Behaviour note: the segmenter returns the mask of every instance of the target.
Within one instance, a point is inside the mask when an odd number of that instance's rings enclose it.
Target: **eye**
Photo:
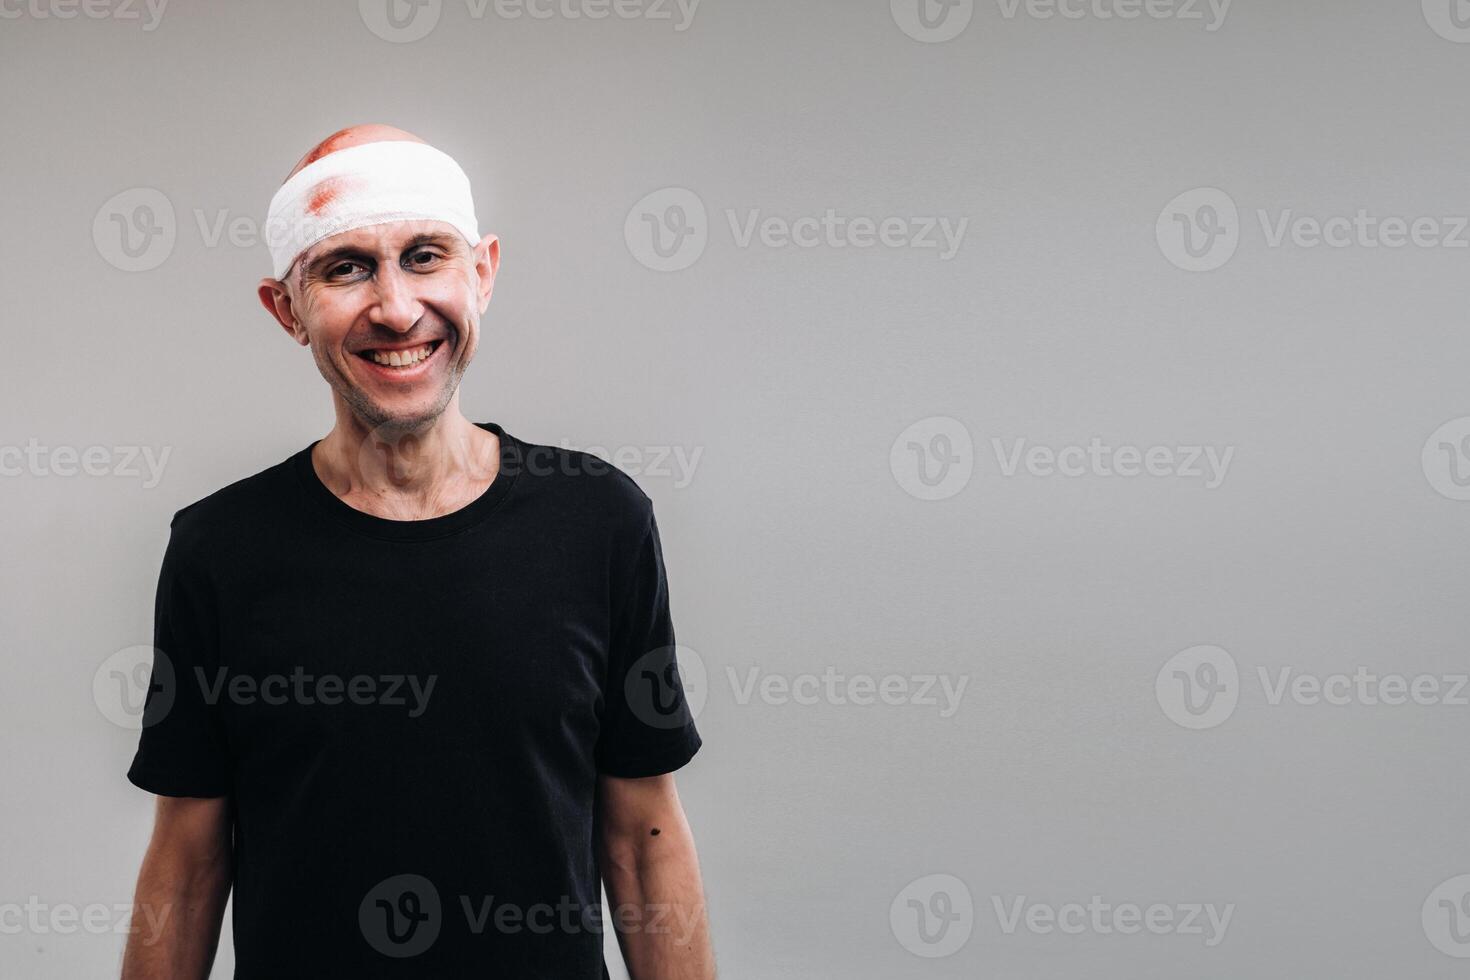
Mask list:
[[[363,268],[359,263],[352,261],[342,261],[332,265],[325,270],[325,276],[329,279],[341,279],[350,277]]]
[[[421,270],[430,268],[440,260],[442,256],[435,250],[427,246],[423,246],[410,251],[405,257],[404,263],[406,267]]]

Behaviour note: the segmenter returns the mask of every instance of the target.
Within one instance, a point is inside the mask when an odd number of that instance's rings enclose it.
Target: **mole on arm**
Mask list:
[[[655,827],[651,829],[650,836],[658,836],[660,832],[660,829]]]

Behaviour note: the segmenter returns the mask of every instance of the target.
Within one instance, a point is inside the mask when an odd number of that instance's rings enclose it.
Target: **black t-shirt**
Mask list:
[[[701,745],[679,683],[661,543],[650,500],[626,474],[589,453],[523,442],[493,423],[476,423],[501,439],[501,468],[487,491],[459,511],[424,521],[392,521],[354,510],[322,485],[306,450],[176,512],[157,590],[154,669],[139,748],[127,777],[161,796],[231,797],[235,813],[233,925],[238,978],[603,978],[602,933],[617,921],[600,904],[595,815],[598,774],[639,778],[684,766]]]

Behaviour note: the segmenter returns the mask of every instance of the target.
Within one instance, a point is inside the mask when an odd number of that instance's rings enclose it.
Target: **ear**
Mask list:
[[[306,331],[299,323],[293,312],[293,301],[286,285],[283,281],[271,278],[261,279],[258,289],[258,296],[263,306],[299,344],[306,347],[309,343]]]
[[[479,312],[483,316],[491,297],[500,262],[500,248],[498,238],[492,234],[488,234],[474,247],[475,266],[479,281]]]

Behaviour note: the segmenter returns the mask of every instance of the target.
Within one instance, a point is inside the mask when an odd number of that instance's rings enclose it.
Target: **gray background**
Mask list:
[[[466,413],[541,443],[703,452],[692,479],[639,474],[660,518],[679,637],[706,667],[705,748],[678,780],[698,840],[722,975],[733,978],[1463,977],[1465,964],[1436,947],[1420,910],[1439,884],[1470,871],[1464,706],[1269,703],[1256,671],[1452,675],[1466,671],[1466,502],[1448,498],[1420,449],[1441,424],[1470,415],[1464,247],[1272,247],[1257,215],[1466,216],[1470,138],[1457,107],[1470,75],[1470,49],[1416,3],[1237,0],[1225,20],[1046,18],[981,1],[961,34],[937,44],[908,36],[886,0],[704,0],[686,31],[670,20],[473,17],[463,0],[444,0],[432,32],[407,44],[376,36],[356,3],[175,3],[151,31],[146,7],[60,20],[56,0],[37,0],[0,20],[0,268],[8,365],[0,392],[0,446],[169,448],[163,479],[28,470],[1,478],[3,678],[0,688],[0,975],[64,979],[115,974],[124,938],[108,930],[15,927],[26,902],[56,909],[129,902],[153,801],[124,781],[137,733],[110,721],[92,682],[112,654],[150,640],[153,590],[172,512],[324,435],[332,420],[325,383],[253,298],[265,247],[207,243],[195,212],[261,221],[272,190],[307,147],[343,125],[378,120],[413,130],[460,159],[475,183],[482,227],[501,235],[505,262],[463,398]],[[1084,446],[1094,436],[1114,445],[1235,447],[1227,478],[1003,475],[991,442]],[[970,219],[961,249],[740,246],[725,213],[818,217],[830,208],[845,216]],[[1088,902],[1235,905],[1223,942],[1196,935],[1005,932],[993,904]],[[833,668],[844,675],[969,678],[959,707],[742,698],[728,671],[793,678]],[[625,240],[624,223],[640,197],[669,186],[691,189],[707,209],[708,247],[688,269],[654,272]],[[1171,198],[1200,186],[1223,189],[1240,209],[1234,257],[1210,273],[1178,269],[1154,229]],[[1238,708],[1208,730],[1175,724],[1154,683],[1175,653],[1218,644],[1239,664]],[[110,200],[140,187],[160,191],[174,209],[175,244],[153,268],[125,272],[105,238]],[[969,941],[942,958],[904,931],[902,891],[934,873],[956,877],[974,902]],[[972,476],[945,499],[927,500],[889,450],[910,425],[962,424],[974,448],[950,444]],[[214,976],[231,973],[228,931]]]

